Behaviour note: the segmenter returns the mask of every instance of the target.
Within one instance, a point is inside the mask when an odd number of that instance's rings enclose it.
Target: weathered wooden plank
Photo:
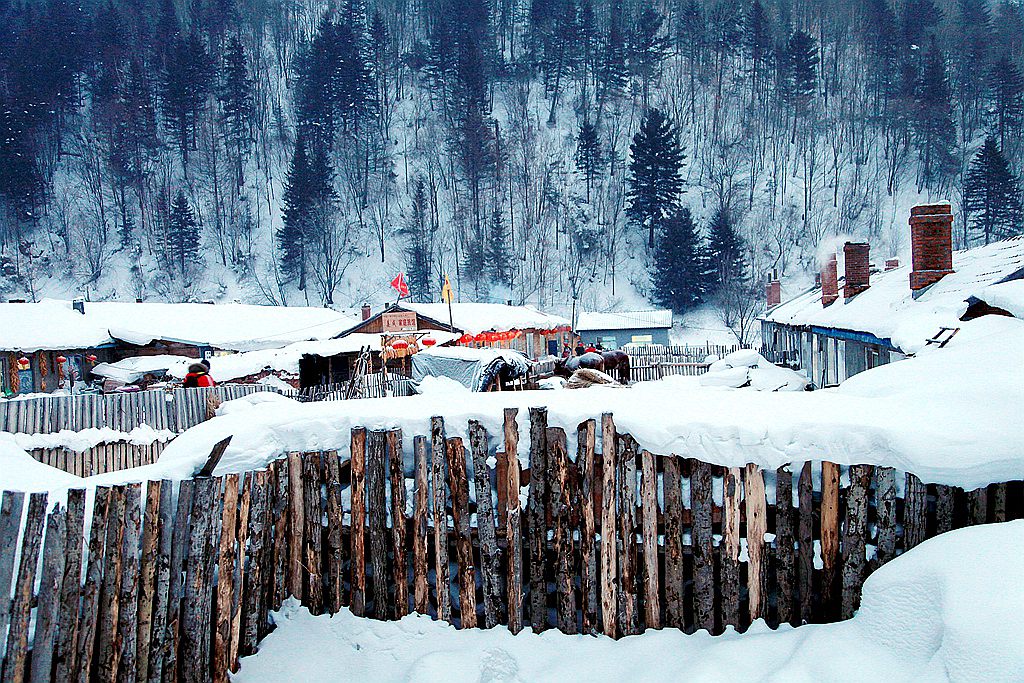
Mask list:
[[[840,466],[834,463],[822,461],[822,493],[820,515],[822,571],[822,618],[827,621],[833,620],[838,613],[838,604],[841,592],[840,573],[840,528],[839,524],[840,478]]]
[[[842,543],[842,592],[840,617],[844,619],[851,618],[859,605],[861,588],[866,572],[866,545],[869,495],[872,470],[871,465],[852,465],[849,470],[850,484],[846,498],[846,511]]]
[[[157,560],[162,482],[158,480],[147,482],[146,496],[139,564],[136,652],[135,660],[136,664],[135,679],[141,681],[147,680],[148,675],[150,646],[156,586]]]
[[[81,589],[81,611],[78,621],[75,654],[69,665],[69,680],[87,683],[91,678],[98,615],[100,587],[102,583],[104,562],[104,546],[111,489],[102,486],[96,488],[94,496],[93,513],[91,521],[85,582]]]
[[[936,500],[935,513],[935,534],[945,533],[953,529],[954,494],[953,487],[945,485],[937,484],[935,487],[935,496]]]
[[[84,523],[86,497],[84,489],[69,489],[67,495],[66,532],[64,572],[61,581],[57,636],[54,647],[54,681],[74,681],[74,662],[76,655],[76,642],[78,626],[78,616],[82,578]]]
[[[881,566],[895,557],[897,533],[895,469],[888,467],[875,467],[875,496],[876,520],[875,525],[877,532],[875,562],[875,566]]]
[[[724,473],[723,488],[723,540],[720,547],[721,559],[721,592],[722,596],[721,613],[721,620],[723,628],[727,625],[740,626],[740,577],[739,573],[740,537],[740,522],[741,470],[737,468],[727,468]]]
[[[391,512],[391,530],[393,557],[394,615],[398,620],[407,614],[409,610],[406,495],[402,441],[403,437],[400,428],[387,431],[388,459],[390,480]]]
[[[327,611],[332,614],[337,613],[343,605],[343,568],[344,564],[343,545],[343,527],[344,511],[341,493],[340,464],[337,452],[331,451],[323,455],[324,481],[326,492],[326,518],[327,522],[325,538],[326,545],[324,550],[327,566],[325,601]],[[268,600],[268,606],[272,607],[272,602]],[[271,515],[275,510],[271,508]]]
[[[968,492],[968,524],[974,525],[985,524],[988,520],[988,487],[982,487]]]
[[[661,629],[661,615],[659,586],[658,537],[658,484],[655,467],[655,456],[645,449],[641,452],[642,474],[641,501],[642,505],[642,536],[644,559],[644,615],[646,628]]]
[[[795,626],[799,624],[794,607],[796,603],[795,541],[793,507],[792,474],[788,465],[776,469],[775,540],[775,568],[777,601],[776,620],[778,624],[790,623]]]
[[[751,622],[766,617],[767,601],[767,559],[764,536],[767,532],[767,505],[763,472],[754,464],[747,464],[744,470],[744,495],[746,518],[746,533],[748,557],[747,580],[749,616]]]
[[[683,534],[683,509],[681,483],[680,459],[674,455],[662,456],[665,538],[664,542],[665,566],[665,593],[664,626],[681,629],[685,628],[684,591]]]
[[[436,416],[431,418],[431,487],[434,533],[435,563],[435,588],[438,618],[443,621],[451,622],[451,603],[448,543],[446,472],[447,450],[443,418]]]
[[[414,457],[415,461],[413,531],[413,592],[414,610],[421,614],[429,614],[428,560],[427,556],[428,538],[429,490],[427,464],[427,437],[417,435],[414,439]]]
[[[992,493],[992,506],[993,510],[992,517],[992,521],[997,523],[1007,521],[1007,504],[1008,484],[1004,482],[993,485],[994,489]]]
[[[617,455],[618,446],[615,426],[612,413],[603,413],[602,418],[602,468],[601,561],[601,604],[602,630],[605,635],[614,638],[618,633],[618,623],[617,608],[618,601],[617,582],[617,560],[618,552],[616,547],[617,521],[616,495]]]
[[[547,495],[548,475],[546,434],[547,424],[547,408],[530,408],[530,478],[527,514],[529,526],[529,538],[530,621],[534,632],[542,632],[548,628],[547,617],[547,582],[545,569],[546,556],[548,493]]]
[[[192,510],[196,487],[195,480],[182,480],[179,485],[178,501],[172,538],[172,548],[169,575],[170,579],[163,673],[163,680],[169,683],[178,681],[180,677],[180,670],[178,658],[182,637],[182,601],[185,591],[185,572],[190,546],[190,537],[193,526]]]
[[[302,463],[302,455],[297,452],[289,452],[287,456],[288,465],[289,503],[289,534],[288,590],[291,595],[302,601],[304,597],[303,592],[303,581],[305,573],[303,566],[304,559],[304,533],[305,529],[304,516],[305,511]],[[352,437],[355,439],[355,430]]]
[[[116,646],[117,627],[120,609],[120,582],[122,577],[121,563],[125,522],[124,517],[126,492],[124,485],[112,487],[108,510],[108,519],[104,558],[103,582],[101,587],[97,641],[97,660],[98,676],[100,681],[115,681],[120,657],[120,648]]]
[[[211,635],[209,626],[210,606],[207,601],[208,587],[208,566],[212,566],[212,544],[213,518],[216,508],[214,501],[219,489],[219,480],[211,478],[195,479],[195,489],[191,514],[191,528],[182,614],[181,654],[179,669],[182,683],[196,683],[209,680],[209,654]]]
[[[122,539],[120,592],[116,642],[121,651],[117,671],[117,680],[123,683],[136,680],[137,670],[137,637],[138,587],[140,563],[139,557],[141,505],[141,486],[138,482],[127,485],[125,493],[124,529]]]
[[[460,623],[462,628],[475,628],[477,624],[474,565],[469,517],[469,503],[468,480],[466,470],[466,459],[462,439],[457,437],[447,439],[448,476],[452,502],[452,516],[454,529],[456,533],[460,614]]]
[[[814,482],[811,473],[811,462],[806,462],[801,469],[797,492],[799,507],[797,522],[797,584],[800,595],[800,623],[807,624],[813,620],[814,592],[814,514],[813,510]]]
[[[170,598],[171,574],[172,539],[174,531],[173,483],[164,479],[161,483],[158,517],[158,542],[156,558],[155,588],[152,609],[152,620],[149,639],[149,650],[146,657],[148,664],[145,680],[149,683],[158,683],[162,680],[168,611],[168,602]],[[186,524],[186,520],[182,520],[182,524]]]
[[[302,473],[303,479],[304,527],[305,549],[303,566],[305,593],[304,603],[313,615],[320,615],[323,611],[322,542],[323,530],[322,523],[323,513],[321,497],[321,460],[319,452],[304,453],[302,457],[303,467]],[[256,516],[254,508],[250,513],[252,519]],[[250,532],[250,539],[255,541]],[[260,529],[262,533],[262,520]]]
[[[351,608],[354,614],[361,616],[365,615],[366,595],[366,459],[366,446],[367,434],[365,428],[355,428],[351,434],[351,546]]]
[[[577,432],[577,463],[580,473],[581,522],[580,535],[581,574],[580,583],[583,633],[595,635],[599,630],[598,613],[598,578],[595,543],[596,528],[594,494],[596,482],[595,473],[596,424],[594,420],[587,420],[579,425]]]
[[[386,524],[386,508],[387,504],[386,485],[386,434],[382,431],[371,431],[369,437],[369,443],[366,468],[367,476],[370,553],[370,561],[373,578],[373,614],[379,619],[387,619],[389,605],[387,586],[388,581],[387,556],[388,534]]]
[[[14,594],[10,610],[10,624],[7,634],[5,655],[2,670],[2,681],[16,683],[24,680],[27,670],[30,617],[38,562],[43,539],[43,529],[46,513],[47,493],[30,493],[28,507],[21,545],[21,554],[18,572],[14,585]],[[4,552],[11,552],[8,548]]]
[[[517,420],[518,409],[510,408],[504,411],[504,433],[505,449],[503,455],[506,464],[505,469],[508,478],[507,485],[508,494],[506,516],[507,566],[507,588],[508,622],[509,630],[514,634],[520,633],[523,625],[522,608],[522,553],[520,511],[520,468],[518,460],[518,442],[519,438]]]
[[[636,537],[637,531],[637,488],[636,465],[637,452],[635,441],[627,435],[623,435],[618,438],[619,446],[618,460],[619,470],[619,540],[620,544],[619,563],[619,591],[618,618],[621,635],[626,636],[639,634],[638,593],[638,578],[639,572]]]
[[[289,473],[286,461],[279,460],[274,463],[274,482],[275,490],[273,515],[274,523],[273,570],[273,595],[271,603],[274,609],[279,609],[285,596],[288,576],[288,564],[290,556],[288,527],[290,518],[289,483]],[[339,598],[344,605],[343,597]]]
[[[54,649],[61,593],[61,583],[64,573],[66,535],[66,513],[63,507],[59,504],[48,514],[43,549],[42,572],[37,595],[36,612],[29,680],[33,683],[49,683],[54,670]],[[80,561],[80,557],[69,558],[71,562]]]
[[[2,501],[0,505],[0,548],[8,549],[16,547],[18,541],[21,525],[25,493],[18,491],[4,491]],[[16,553],[12,552],[0,552],[0,634],[6,633],[10,620],[10,613],[11,603],[9,599],[13,583]],[[4,652],[0,650],[0,657]]]
[[[926,536],[927,488],[917,476],[906,472],[903,517],[903,550],[906,552],[924,541]]]
[[[713,529],[713,480],[711,466],[698,460],[690,460],[690,507],[693,519],[691,537],[694,560],[693,576],[694,580],[694,627],[716,634],[715,617],[715,595]]]
[[[548,446],[547,461],[549,475],[548,482],[550,497],[551,518],[553,523],[552,549],[555,556],[556,621],[558,629],[564,633],[573,634],[577,633],[575,592],[573,586],[573,552],[572,529],[570,519],[570,490],[567,448],[565,431],[559,428],[547,428],[546,433],[546,441]]]
[[[254,578],[254,589],[258,591],[258,617],[255,622],[257,627],[257,642],[269,634],[273,626],[267,614],[273,609],[274,577],[273,560],[275,521],[273,514],[275,504],[276,476],[274,469],[275,463],[270,463],[265,472],[257,473],[257,477],[262,477],[265,500],[263,504],[264,510],[261,537],[255,548],[260,554],[258,574]],[[337,454],[332,451],[322,454],[322,461],[326,470],[327,462],[332,459],[337,463]],[[330,493],[325,484],[325,495],[329,497]],[[233,662],[232,671],[236,671],[237,667]]]
[[[492,628],[498,624],[501,611],[501,597],[500,574],[495,522],[495,515],[491,488],[490,469],[487,464],[488,440],[486,429],[478,421],[469,421],[469,432],[474,474],[474,485],[481,564],[480,569],[483,596],[485,624],[486,628]]]
[[[249,534],[255,478],[251,473],[247,473],[241,486],[241,491],[239,499],[237,541],[238,554],[235,573],[233,577],[232,606],[228,657],[233,669],[237,668],[238,658],[244,653],[245,585],[247,574],[245,567],[254,561],[249,552]]]
[[[266,555],[264,545],[265,534],[264,529],[267,522],[268,485],[269,473],[265,470],[259,470],[252,476],[251,500],[248,518],[249,562],[244,578],[241,598],[242,604],[243,625],[242,642],[239,647],[240,652],[247,655],[256,652],[260,630],[266,618],[266,607],[263,601],[263,571]],[[320,489],[318,484],[315,491],[306,490],[305,497],[308,507],[310,497],[317,501],[316,508],[319,512]],[[319,456],[309,464],[306,474],[318,475]],[[320,534],[306,536],[318,547],[309,556],[315,556],[319,561],[319,542]],[[310,585],[319,584],[319,563],[311,570]],[[321,518],[317,515],[316,525],[319,532]]]
[[[227,681],[229,668],[231,664],[230,654],[231,648],[231,627],[233,606],[235,565],[238,555],[237,535],[239,480],[238,474],[230,474],[225,477],[223,497],[224,502],[218,552],[218,578],[216,590],[216,606],[213,651],[213,680],[218,683]]]

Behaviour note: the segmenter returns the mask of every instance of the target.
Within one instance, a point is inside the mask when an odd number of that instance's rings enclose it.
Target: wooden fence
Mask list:
[[[84,451],[76,451],[66,448],[38,449],[29,450],[29,454],[39,462],[62,470],[83,477],[152,464],[156,462],[167,443],[160,441],[156,441],[150,444],[136,445],[125,442],[102,443]]]
[[[0,601],[0,634],[9,623],[1,680],[222,681],[271,629],[269,614],[290,594],[317,615],[348,607],[356,614],[391,620],[414,610],[450,621],[460,627],[495,626],[623,636],[661,627],[721,632],[727,624],[742,628],[760,617],[772,624],[829,621],[853,615],[866,574],[929,537],[959,526],[1021,517],[1024,509],[1021,481],[970,491],[921,483],[915,476],[866,465],[804,464],[798,469],[723,468],[680,456],[652,454],[618,431],[610,414],[582,423],[574,436],[548,426],[546,409],[530,409],[530,471],[520,472],[517,409],[505,410],[503,445],[493,453],[482,425],[469,423],[469,443],[446,435],[443,418],[432,418],[431,433],[412,438],[413,486],[408,500],[401,431],[351,431],[351,459],[342,461],[335,452],[293,453],[260,471],[182,481],[98,487],[89,522],[84,491],[74,490],[48,514],[45,493],[31,494],[21,532],[25,494],[5,491],[0,508],[0,548],[21,547],[19,567],[12,552],[0,553],[0,594],[14,599]],[[528,504],[521,510],[518,491],[529,482]],[[35,608],[35,630],[30,643],[29,624]]]
[[[711,355],[722,357],[741,348],[737,345],[715,345],[710,343],[700,346],[656,346],[648,347],[640,346],[629,349],[632,381],[654,381],[670,375],[697,376],[705,373],[710,365],[704,361]]]
[[[129,431],[143,424],[147,424],[155,429],[182,432],[206,419],[207,401],[211,393],[224,401],[236,399],[258,391],[273,390],[261,385],[224,385],[213,388],[178,388],[171,391],[153,390],[132,393],[106,394],[55,395],[0,401],[0,431],[31,433],[53,433],[64,429],[79,431],[88,428],[108,427],[120,431]]]

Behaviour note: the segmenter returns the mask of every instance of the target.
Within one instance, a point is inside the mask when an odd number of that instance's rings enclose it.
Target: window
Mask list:
[[[649,334],[644,335],[632,335],[631,340],[634,343],[653,343],[653,336]],[[615,343],[615,337],[603,337],[601,341],[608,340],[605,344],[607,346],[609,342],[613,347]]]

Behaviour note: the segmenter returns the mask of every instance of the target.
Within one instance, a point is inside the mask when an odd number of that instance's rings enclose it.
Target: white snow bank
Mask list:
[[[977,297],[994,307],[1000,308],[1019,318],[1024,318],[1024,279],[1018,279],[991,285],[984,289]]]
[[[440,376],[426,376],[420,382],[418,388],[420,394],[430,396],[443,396],[453,394],[458,395],[471,393],[469,388],[452,378]]]
[[[402,302],[401,307],[445,323],[449,322],[449,310],[454,327],[470,334],[477,334],[481,332],[536,329],[550,329],[571,323],[564,317],[542,312],[531,306],[514,306],[492,303],[454,303],[450,305],[443,303],[418,303]]]
[[[421,615],[410,615],[395,623],[355,617],[347,609],[331,617],[314,617],[290,600],[275,617],[278,628],[261,643],[259,654],[243,659],[240,671],[231,678],[241,683],[288,680],[334,681],[342,671],[349,680],[400,681],[470,680],[487,681],[721,681],[725,680],[828,681],[1015,681],[1024,669],[1024,629],[1018,616],[1024,608],[1024,588],[1019,581],[1024,553],[1024,521],[962,529],[938,536],[881,568],[865,582],[862,608],[851,621],[770,631],[760,620],[745,633],[711,637],[704,631],[688,636],[670,628],[614,641],[603,636],[567,636],[551,629],[538,636],[527,630],[513,636],[506,628],[459,630]]]
[[[33,458],[19,447],[12,434],[0,431],[0,489],[6,490],[37,491],[82,486],[85,480],[79,477],[41,463]]]
[[[54,433],[37,433],[33,434],[19,433],[10,435],[19,448],[23,450],[64,448],[74,451],[84,451],[102,443],[128,442],[133,445],[143,446],[159,441],[165,442],[175,438],[175,433],[168,430],[157,430],[145,424],[134,428],[128,433],[110,428],[88,428],[81,431],[64,430]]]
[[[761,391],[803,391],[809,383],[805,373],[800,373],[774,365],[753,349],[742,349],[726,355],[723,359],[713,361],[705,374],[699,377],[701,386],[735,388],[748,387]]]
[[[158,355],[129,357],[113,363],[102,363],[95,366],[91,371],[95,375],[112,379],[127,383],[132,383],[150,373],[155,374],[159,377],[166,373],[172,368],[198,362],[198,359],[177,355],[162,354]]]

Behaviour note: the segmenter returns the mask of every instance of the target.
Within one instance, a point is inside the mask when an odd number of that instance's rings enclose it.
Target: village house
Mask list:
[[[608,312],[581,312],[577,319],[576,330],[584,343],[600,344],[606,349],[617,349],[627,344],[659,344],[665,346],[670,344],[669,333],[672,327],[673,312],[668,309],[655,310]]]
[[[868,243],[847,242],[842,249],[843,275],[839,276],[839,260],[834,253],[825,260],[817,285],[782,304],[780,283],[775,278],[767,285],[768,311],[762,320],[763,355],[775,362],[806,370],[816,387],[831,387],[864,370],[913,355],[929,344],[942,345],[958,332],[959,322],[990,314],[1024,316],[1024,238],[1019,237],[953,253],[951,234],[953,218],[949,204],[914,206],[909,218],[913,262],[901,266],[895,258],[886,259],[884,270],[872,267]]]

